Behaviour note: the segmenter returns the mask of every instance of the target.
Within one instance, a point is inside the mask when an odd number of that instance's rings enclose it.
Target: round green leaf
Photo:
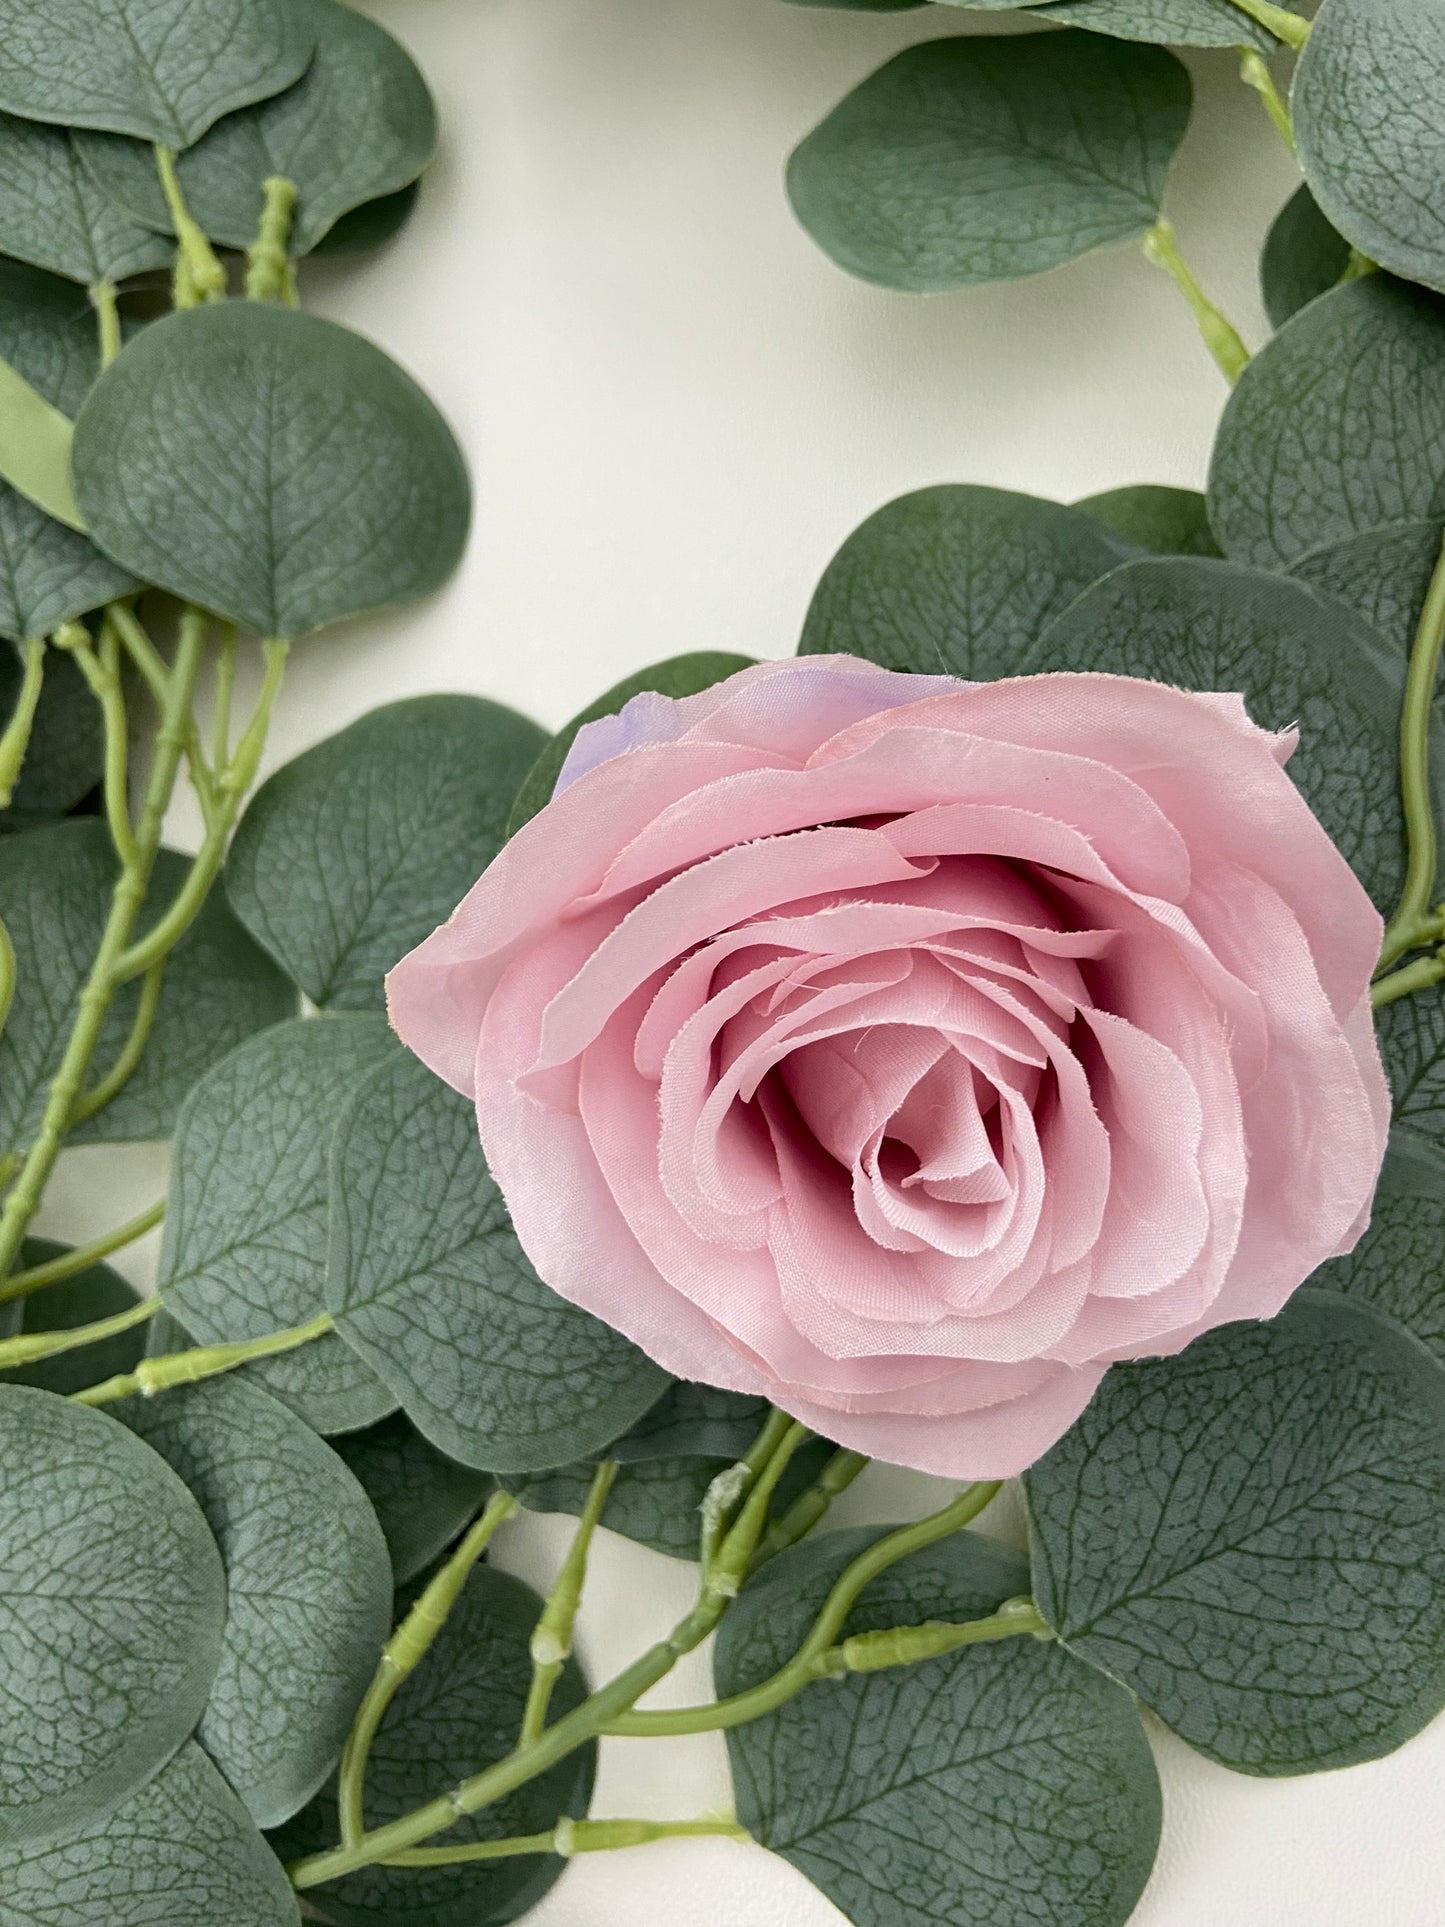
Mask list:
[[[308,254],[344,213],[413,184],[431,158],[436,142],[436,115],[427,85],[406,51],[383,28],[337,0],[306,0],[297,11],[310,18],[316,35],[316,54],[302,78],[289,90],[220,120],[178,163],[178,176],[189,210],[213,242],[240,249],[255,239],[267,177],[281,176],[300,190],[289,243],[292,254]],[[171,222],[151,148],[118,136],[80,136],[85,162],[106,194],[151,228],[170,233]]]
[[[1253,720],[1270,729],[1300,726],[1300,743],[1289,763],[1290,775],[1379,905],[1391,907],[1403,875],[1404,836],[1396,763],[1406,661],[1351,610],[1305,585],[1217,560],[1162,557],[1127,564],[1078,599],[1044,635],[1026,665],[1028,670],[1102,671],[1154,679],[1197,690],[1242,692]]]
[[[704,651],[685,654],[654,664],[620,681],[577,714],[546,744],[515,796],[506,831],[511,837],[550,801],[575,737],[585,725],[619,713],[633,697],[652,691],[676,699],[695,694],[754,664],[754,658],[723,652]]]
[[[409,1055],[395,1054],[360,1085],[336,1133],[331,1170],[331,1239],[326,1298],[339,1330],[391,1389],[413,1421],[439,1449],[465,1464],[502,1473],[542,1470],[594,1455],[656,1403],[668,1377],[622,1336],[554,1294],[536,1275],[520,1246],[478,1143],[472,1105]]]
[[[1073,506],[1134,547],[1152,554],[1218,557],[1219,550],[1208,521],[1204,496],[1196,491],[1160,485],[1142,484],[1111,490],[1081,500]]]
[[[228,857],[225,888],[238,917],[316,1004],[336,1009],[383,1009],[385,973],[447,917],[499,850],[516,789],[547,738],[538,727],[509,708],[471,696],[443,695],[410,699],[374,711],[284,766],[261,787],[247,809]]]
[[[232,0],[44,0],[0,0],[0,110],[42,121],[117,131],[177,148],[188,146],[224,113],[287,88],[305,69],[315,43],[310,14],[291,0],[251,0],[239,11]]]
[[[357,1015],[291,1021],[261,1033],[221,1062],[194,1088],[178,1119],[158,1284],[198,1344],[245,1341],[310,1322],[321,1314],[328,1231],[327,1151],[334,1126],[360,1079],[396,1047],[383,1019]],[[253,1363],[244,1370],[322,1433],[360,1429],[394,1409],[396,1401],[366,1363],[335,1333],[285,1354]]]
[[[1421,1345],[1364,1305],[1302,1293],[1272,1325],[1234,1325],[1204,1336],[1177,1358],[1114,1367],[1081,1421],[1027,1476],[1038,1608],[1071,1649],[1123,1681],[1190,1745],[1231,1768],[1268,1776],[1340,1767],[1390,1753],[1445,1707],[1445,1371]]]
[[[839,10],[856,10],[882,12],[910,10],[926,4],[928,0],[790,0],[790,4],[805,6],[824,6]]]
[[[0,1844],[7,1848],[67,1836],[96,1822],[156,1772],[197,1723],[217,1667],[225,1609],[224,1575],[215,1543],[196,1502],[165,1462],[108,1416],[32,1388],[0,1384],[0,1462],[5,1468],[0,1513]]]
[[[155,1777],[104,1820],[51,1845],[0,1850],[0,1927],[179,1927],[301,1927],[298,1903],[281,1866],[230,1789],[197,1745],[188,1742]]]
[[[475,1567],[444,1628],[417,1670],[403,1682],[371,1748],[367,1778],[367,1816],[372,1826],[397,1818],[504,1757],[514,1747],[532,1674],[528,1642],[543,1604],[523,1583],[486,1564]],[[533,1907],[563,1871],[564,1861],[550,1854],[426,1869],[373,1867],[306,1891],[307,1912],[328,1927],[497,1927]],[[439,1846],[532,1834],[586,1812],[595,1770],[595,1746],[570,1754],[547,1772],[437,1838]],[[330,1787],[275,1838],[278,1851],[288,1860],[334,1845],[339,1835],[334,1790]],[[552,1703],[554,1719],[577,1706],[587,1690],[575,1661],[566,1663]]]
[[[88,286],[104,281],[114,282],[167,264],[174,250],[165,237],[133,218],[101,189],[83,164],[68,130],[0,114],[0,248],[10,256]],[[149,177],[156,178],[153,151],[144,147]]]
[[[1297,69],[1291,98],[1301,161],[1316,198],[1333,225],[1369,258],[1411,281],[1445,289],[1445,156],[1437,107],[1445,86],[1445,16],[1436,0],[1324,0]]]
[[[1316,587],[1356,609],[1380,635],[1407,654],[1413,644],[1427,591],[1440,557],[1445,528],[1439,520],[1407,522],[1367,531],[1330,546],[1309,551],[1291,566],[1289,574]]]
[[[53,649],[46,655],[42,690],[11,812],[0,812],[0,827],[12,819],[16,825],[35,819],[64,814],[80,802],[102,781],[104,728],[100,710],[72,656]],[[21,686],[22,672],[18,652],[0,645],[0,719],[11,715]],[[0,490],[0,525],[4,519],[4,492]]]
[[[227,1612],[220,1664],[197,1736],[258,1826],[274,1827],[306,1805],[335,1765],[391,1627],[392,1579],[384,1536],[367,1496],[337,1455],[289,1410],[255,1386],[234,1378],[217,1378],[153,1399],[124,1401],[116,1414],[170,1464],[199,1502],[220,1548],[226,1576]]]
[[[1040,272],[1099,247],[1142,237],[1158,219],[1167,171],[1189,119],[1190,83],[1183,65],[1164,51],[1067,31],[1026,37],[948,39],[907,49],[864,82],[795,150],[788,167],[788,189],[801,224],[839,265],[866,280],[905,290],[943,290]]]
[[[1233,0],[1062,0],[1058,3],[1030,9],[1038,16],[1105,35],[1163,44],[1214,47],[1254,46],[1268,53],[1280,44],[1270,32],[1243,13]],[[972,4],[975,0],[944,0],[944,4]]]
[[[1445,1150],[1404,1129],[1393,1130],[1366,1232],[1353,1252],[1324,1266],[1311,1279],[1311,1288],[1335,1293],[1370,1304],[1410,1332],[1445,1366],[1445,1198]]]
[[[603,1456],[625,1464],[664,1459],[677,1455],[716,1456],[735,1462],[743,1457],[755,1441],[770,1411],[768,1400],[677,1379],[628,1431],[608,1443]]]
[[[1266,567],[1288,567],[1307,552],[1390,523],[1430,518],[1445,513],[1445,304],[1436,296],[1372,274],[1324,294],[1289,321],[1246,367],[1226,407],[1213,456],[1208,493],[1210,520],[1227,555]]]
[[[77,421],[73,459],[76,492],[87,524],[105,551],[144,578],[266,635],[296,636],[366,610],[411,601],[439,587],[463,551],[469,516],[469,486],[461,454],[445,422],[417,385],[377,347],[343,327],[284,307],[235,301],[173,314],[138,334],[96,384]]]
[[[985,487],[950,485],[925,489],[890,502],[855,529],[826,568],[809,608],[799,646],[800,655],[840,652],[861,656],[892,670],[984,680],[1017,673],[1030,647],[1051,619],[1131,552],[1086,513],[1038,498]]]
[[[136,1305],[140,1294],[110,1266],[100,1262],[60,1282],[45,1287],[6,1308],[18,1314],[18,1330],[28,1333],[70,1330],[121,1314]],[[143,1324],[96,1343],[3,1374],[3,1382],[24,1384],[65,1396],[132,1370],[146,1350],[147,1330]],[[44,1239],[26,1239],[20,1262],[22,1269],[40,1266],[64,1255],[71,1247]]]
[[[413,184],[396,192],[366,203],[341,216],[311,252],[318,256],[349,255],[372,251],[390,242],[407,223],[415,209],[419,196],[419,184]]]
[[[1376,1033],[1392,1094],[1394,1121],[1445,1148],[1445,996],[1438,991],[1428,991],[1393,1001],[1376,1012]]]
[[[1341,282],[1350,262],[1350,246],[1324,216],[1307,186],[1302,185],[1285,205],[1270,228],[1261,259],[1260,274],[1263,299],[1271,324],[1277,329],[1309,303]]]
[[[794,1864],[841,1908],[855,1927],[1070,1927],[1123,1927],[1149,1875],[1160,1835],[1161,1803],[1157,1775],[1135,1707],[1127,1692],[1059,1648],[1022,1637],[909,1666],[830,1680],[727,1735],[741,1822],[762,1842]],[[869,1529],[828,1533],[779,1557],[745,1590],[720,1629],[714,1665],[719,1695],[745,1690],[778,1670],[800,1646],[833,1583],[849,1561],[881,1535]],[[870,1584],[846,1621],[845,1635],[984,1616],[1029,1587],[1027,1562],[1011,1548],[967,1532],[899,1562]]]
[[[424,1570],[455,1539],[480,1509],[494,1487],[490,1474],[460,1465],[436,1451],[404,1414],[397,1412],[368,1428],[337,1437],[333,1447],[367,1494],[384,1534],[396,1583],[402,1586]]]

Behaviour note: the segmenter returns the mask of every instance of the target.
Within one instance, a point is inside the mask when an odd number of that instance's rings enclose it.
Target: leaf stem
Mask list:
[[[135,1395],[150,1397],[158,1392],[223,1374],[255,1360],[290,1352],[334,1330],[333,1320],[326,1313],[306,1324],[247,1341],[196,1348],[141,1360],[133,1372],[120,1375],[71,1395],[74,1402],[97,1407]],[[152,1309],[159,1309],[160,1300],[149,1300]]]
[[[533,1670],[519,1735],[519,1747],[531,1744],[543,1732],[555,1685],[572,1650],[574,1628],[585,1584],[590,1546],[619,1469],[615,1462],[606,1461],[598,1465],[573,1540],[531,1637],[530,1648]]]
[[[163,984],[166,959],[161,957],[147,972],[142,980],[139,1000],[130,1032],[110,1071],[77,1099],[70,1118],[71,1128],[96,1114],[115,1099],[129,1081],[138,1066],[152,1030]]]
[[[1433,695],[1442,650],[1445,646],[1445,549],[1442,545],[1419,621],[1407,672],[1400,736],[1401,795],[1408,843],[1407,871],[1399,905],[1385,932],[1380,960],[1382,970],[1425,939],[1424,924],[1437,873],[1437,840],[1429,780],[1429,740]]]
[[[256,237],[249,249],[245,291],[248,299],[259,301],[284,300],[289,259],[288,245],[298,194],[296,183],[282,176],[271,176],[263,184],[264,204]]]
[[[56,1258],[11,1275],[0,1288],[0,1303],[11,1301],[78,1274],[143,1236],[162,1221],[166,1202],[162,1198],[132,1219],[85,1245],[75,1247]]]
[[[1445,980],[1445,956],[1438,954],[1419,958],[1375,980],[1370,989],[1371,1007],[1378,1009],[1407,995],[1430,988]]]
[[[22,680],[15,707],[0,737],[0,810],[9,809],[23,766],[43,686],[45,663],[45,640],[39,637],[26,639],[21,645]]]
[[[224,300],[226,292],[226,274],[207,237],[188,209],[176,170],[175,155],[169,147],[157,143],[154,149],[158,173],[178,245],[174,286],[174,304],[178,309]]]
[[[0,1371],[16,1369],[110,1338],[154,1317],[160,1308],[158,1299],[144,1299],[120,1313],[96,1322],[68,1329],[25,1334],[0,1341]]]
[[[7,926],[0,918],[0,1033],[2,1033],[8,1018],[14,994],[17,971],[16,953]],[[8,1173],[0,1165],[0,1184],[5,1183]]]
[[[1311,32],[1311,22],[1269,0],[1231,0],[1238,10],[1264,27],[1280,41],[1297,51],[1303,47]]]
[[[1179,250],[1172,223],[1161,217],[1140,243],[1146,259],[1169,274],[1191,308],[1204,341],[1227,380],[1234,384],[1251,357],[1238,331],[1204,292]]]
[[[592,1852],[626,1849],[674,1838],[720,1837],[748,1843],[754,1838],[733,1816],[679,1821],[657,1821],[634,1819],[573,1820],[565,1817],[549,1832],[506,1840],[477,1842],[451,1847],[412,1850],[392,1857],[385,1864],[394,1866],[441,1867],[548,1852],[566,1858]]]
[[[870,1462],[867,1456],[841,1448],[826,1464],[818,1478],[765,1533],[753,1557],[753,1570],[800,1541],[827,1512],[833,1500],[849,1487]]]
[[[122,346],[122,336],[116,289],[109,279],[101,279],[90,287],[89,296],[98,320],[100,363],[102,370],[109,367],[120,354]]]
[[[113,627],[102,628],[102,652],[97,654],[85,625],[74,621],[61,626],[53,636],[54,645],[72,655],[103,715],[105,743],[103,789],[107,821],[117,858],[123,866],[134,858],[134,844],[129,809],[129,760],[128,723],[118,663],[118,644]]]
[[[1291,112],[1288,103],[1280,91],[1265,59],[1256,47],[1241,48],[1240,72],[1242,80],[1259,95],[1271,120],[1293,155],[1297,152]]]

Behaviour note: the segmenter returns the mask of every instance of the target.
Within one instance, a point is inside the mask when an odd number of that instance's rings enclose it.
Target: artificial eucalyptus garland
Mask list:
[[[603,695],[555,738],[494,702],[436,695],[379,708],[254,785],[290,648],[329,623],[428,594],[463,550],[470,493],[457,445],[428,399],[377,347],[299,309],[298,262],[382,245],[407,219],[437,134],[427,85],[391,35],[334,0],[0,0],[0,633],[0,1465],[0,1925],[470,1927],[518,1918],[578,1855],[684,1834],[756,1840],[792,1861],[860,1927],[1123,1927],[1152,1869],[1163,1814],[1141,1707],[1203,1754],[1243,1774],[1299,1774],[1382,1757],[1445,1709],[1445,1309],[1438,1247],[1445,1183],[1445,914],[1435,901],[1442,746],[1434,697],[1445,619],[1445,153],[1431,115],[1445,81],[1445,19],[1431,0],[1323,0],[1315,20],[1263,0],[1047,0],[1042,31],[918,44],[866,80],[795,151],[787,185],[804,228],[845,269],[907,292],[1037,273],[1105,244],[1135,242],[1177,282],[1232,389],[1206,495],[1140,485],[1067,506],[988,487],[933,486],[879,508],[829,564],[789,669],[701,653],[650,667]],[[1386,1119],[1370,1120],[1372,1004],[1394,1112],[1372,1217],[1324,1191],[1296,1214],[1295,1283],[1331,1250],[1297,1297],[1097,1346],[1073,1411],[1003,1443],[1003,1396],[889,1405],[880,1372],[831,1411],[791,1382],[668,1370],[694,1307],[658,1332],[538,1255],[569,1210],[567,1151],[519,1176],[498,1085],[567,1121],[612,1103],[657,1046],[662,994],[743,916],[736,907],[598,998],[599,1032],[651,984],[609,1088],[568,973],[612,969],[608,889],[630,934],[698,853],[655,855],[713,776],[691,777],[622,836],[633,773],[654,750],[744,779],[704,856],[810,834],[856,851],[907,813],[878,800],[913,750],[878,721],[1048,710],[1101,672],[1149,705],[1161,764],[1198,729],[1288,813],[1280,756],[1313,815],[1289,817],[1314,948],[1290,950],[1301,1009],[1330,977],[1347,1043],[1299,1045],[1260,981],[1233,1003],[1229,1043],[1299,1053],[1298,1103],[1273,1114],[1299,1172],[1360,1114],[1329,1169],[1369,1197]],[[1229,47],[1305,174],[1261,257],[1273,338],[1254,355],[1192,274],[1161,205],[1191,92],[1172,45]],[[1064,891],[1059,838],[968,876],[999,928],[947,950],[1019,1012],[1025,975],[1056,1020],[1003,1054],[1042,1064],[1096,959],[1136,925],[1097,933],[1080,909],[1018,960],[1017,887]],[[598,1526],[699,1566],[698,1603],[669,1636],[608,1682],[587,1682],[571,1648]],[[673,1823],[590,1815],[599,1739],[727,1732],[737,1810]],[[29,1235],[64,1145],[172,1139],[169,1195],[84,1247]],[[854,1434],[880,1408],[902,1459],[986,1470],[933,1517],[890,1530],[826,1531],[828,1508],[869,1463]],[[1168,867],[1192,825],[1142,802],[1150,757],[1093,759],[1091,852]],[[552,1056],[498,1072],[514,1038],[477,988],[502,938],[549,984]],[[546,1600],[485,1562],[488,1544],[522,1510],[572,1513],[577,1533]],[[882,743],[866,793],[781,821],[835,725]],[[661,1712],[637,1702],[714,1631],[716,1702]],[[974,1530],[1014,1453],[1027,1467],[1028,1557]],[[104,1260],[165,1218],[158,1297],[140,1299]],[[1040,823],[1065,757],[997,726]],[[537,937],[505,850],[546,853],[558,927]],[[184,780],[203,822],[194,854],[163,847],[162,818]],[[622,1251],[605,1188],[581,1195],[599,1273]],[[1177,1161],[1131,1198],[1131,1225],[1179,1198]],[[576,845],[616,833],[615,869],[563,877]],[[823,885],[808,867],[761,904],[801,916]],[[815,981],[792,957],[769,984],[774,1006]],[[239,662],[261,669],[252,713],[232,718]],[[973,1206],[983,1151],[941,1202]],[[1249,1183],[1288,1191],[1256,1143]],[[870,908],[851,870],[829,911]],[[1113,1148],[1165,1131],[1163,1101]]]

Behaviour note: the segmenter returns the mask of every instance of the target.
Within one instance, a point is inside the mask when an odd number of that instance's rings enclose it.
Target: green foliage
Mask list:
[[[517,788],[546,739],[541,729],[514,711],[473,696],[419,697],[377,709],[284,766],[255,794],[226,861],[226,889],[237,916],[317,1005],[334,1009],[384,1009],[383,978],[387,970],[445,919],[499,850]]]
[[[1311,1280],[1312,1289],[1337,1293],[1372,1305],[1419,1339],[1445,1367],[1445,1179],[1445,1150],[1407,1130],[1394,1130],[1372,1207],[1370,1226],[1353,1252],[1322,1267]]]
[[[1026,495],[976,486],[945,485],[919,491],[886,504],[855,530],[829,564],[812,599],[799,646],[800,655],[841,652],[862,656],[890,670],[949,674],[976,681],[1017,674],[1044,627],[1090,585],[1133,553],[1086,513]]]
[[[0,0],[0,110],[35,120],[111,130],[179,148],[190,145],[221,115],[287,87],[303,73],[315,44],[309,11],[290,0],[249,0],[239,13],[232,0],[44,0]]]
[[[1445,17],[1436,0],[1326,0],[1300,60],[1291,95],[1300,156],[1311,187],[1330,220],[1365,256],[1404,278],[1445,289],[1445,153],[1442,149],[1437,105],[1445,85]]]
[[[178,161],[177,174],[188,209],[214,243],[244,249],[255,238],[267,177],[290,179],[300,191],[289,244],[294,255],[309,253],[346,213],[411,185],[430,162],[436,139],[436,113],[425,82],[404,49],[383,28],[336,0],[309,0],[297,9],[316,33],[316,53],[304,76],[286,91],[222,119]],[[172,225],[151,149],[115,135],[83,135],[78,140],[86,164],[107,196],[148,228],[169,234]]]
[[[1435,517],[1445,512],[1445,305],[1438,297],[1377,274],[1341,286],[1302,309],[1250,362],[1231,395],[1216,441],[1208,489],[1210,520],[1225,552],[1236,560],[1273,568],[1288,567],[1308,552],[1388,524]]]
[[[1196,491],[1154,484],[1138,484],[1103,492],[1077,501],[1074,506],[1136,549],[1154,554],[1217,557],[1220,552],[1208,522],[1205,498]]]
[[[173,251],[169,241],[146,224],[135,220],[100,187],[83,164],[68,130],[0,114],[0,248],[10,256],[87,286],[103,281],[114,282],[168,264]],[[142,148],[150,178],[155,179],[154,157],[150,149]]]
[[[259,1827],[275,1827],[306,1804],[335,1765],[390,1628],[392,1578],[382,1531],[365,1493],[336,1455],[298,1418],[259,1388],[234,1378],[219,1378],[148,1400],[131,1398],[116,1414],[170,1464],[196,1498],[216,1538],[225,1567],[227,1610],[220,1662],[197,1736]]]
[[[1098,247],[1141,238],[1157,220],[1168,169],[1189,119],[1190,83],[1183,65],[1164,51],[1069,31],[1018,38],[956,38],[903,51],[854,91],[796,150],[788,167],[788,187],[798,219],[840,267],[885,286],[916,291],[946,289],[1042,272]]]
[[[1338,543],[1308,552],[1292,565],[1289,573],[1355,608],[1381,636],[1407,654],[1414,641],[1429,584],[1440,555],[1445,526],[1437,520],[1400,523],[1369,530]]]
[[[1201,1337],[1177,1358],[1114,1367],[1080,1423],[1027,1474],[1037,1606],[1069,1648],[1123,1681],[1191,1746],[1238,1771],[1271,1775],[1320,1771],[1382,1756],[1422,1728],[1445,1704],[1445,1370],[1417,1343],[1365,1305],[1302,1293],[1272,1325],[1234,1325]]]
[[[204,1517],[185,1487],[159,1457],[110,1418],[35,1388],[0,1384],[0,1460],[7,1470],[0,1502],[0,1566],[6,1574],[0,1647],[0,1847],[21,1848],[90,1827],[149,1779],[192,1730],[204,1707],[218,1661],[226,1605],[222,1563]]]
[[[5,1308],[15,1314],[17,1329],[26,1333],[69,1330],[115,1316],[136,1305],[139,1293],[109,1265],[98,1263],[66,1279],[46,1287]],[[132,1369],[145,1352],[147,1328],[142,1324],[94,1344],[0,1374],[2,1382],[26,1384],[64,1397]],[[21,1267],[26,1269],[52,1262],[71,1248],[47,1239],[31,1238],[22,1247]]]
[[[339,1330],[390,1388],[410,1418],[439,1449],[465,1464],[501,1473],[538,1471],[593,1455],[655,1404],[668,1382],[665,1374],[619,1334],[557,1296],[539,1279],[517,1241],[504,1202],[485,1165],[471,1105],[410,1056],[397,1053],[359,1085],[337,1130],[331,1166],[332,1215],[327,1300]]]
[[[286,1022],[258,1035],[217,1065],[193,1090],[178,1119],[159,1283],[197,1343],[242,1342],[309,1322],[322,1312],[328,1231],[327,1154],[331,1135],[353,1089],[396,1045],[379,1017],[352,1015]],[[397,1401],[346,1341],[331,1333],[287,1354],[248,1365],[247,1372],[321,1433],[358,1429],[383,1417]]]
[[[0,1927],[169,1927],[300,1927],[301,1913],[283,1870],[241,1805],[199,1746],[187,1742],[152,1780],[105,1818],[50,1844],[0,1849]]]
[[[1162,1802],[1153,1762],[1131,1696],[1062,1649],[1025,1636],[901,1668],[825,1681],[762,1718],[728,1731],[740,1819],[759,1840],[791,1861],[840,1907],[854,1927],[1020,1927],[1123,1927],[1148,1877],[1158,1842]],[[832,1584],[850,1560],[881,1535],[866,1530],[830,1533],[781,1556],[746,1590],[720,1630],[714,1664],[719,1695],[745,1690],[778,1670],[798,1649]],[[847,1620],[845,1634],[984,1616],[1028,1587],[1028,1563],[1012,1549],[967,1532],[901,1560],[868,1586]]]
[[[366,203],[341,216],[311,251],[317,256],[342,256],[366,252],[382,247],[396,236],[410,219],[419,198],[419,184],[413,185]]]
[[[372,1747],[368,1772],[368,1820],[374,1825],[399,1817],[506,1755],[515,1742],[531,1677],[529,1638],[543,1604],[523,1583],[485,1564],[475,1567],[442,1632],[416,1672],[403,1682]],[[500,1927],[533,1906],[560,1875],[565,1863],[550,1854],[427,1869],[374,1866],[306,1892],[308,1911],[327,1927]],[[587,1746],[439,1838],[442,1845],[534,1834],[586,1811],[595,1769],[595,1747]],[[276,1846],[286,1860],[334,1844],[339,1832],[334,1792],[329,1788],[276,1837]],[[576,1662],[567,1662],[551,1704],[558,1718],[582,1700],[586,1689]],[[403,1593],[397,1606],[404,1611],[412,1594]]]
[[[1264,304],[1272,325],[1277,329],[1310,302],[1339,284],[1350,263],[1350,246],[1324,216],[1307,185],[1302,185],[1285,205],[1270,228],[1261,259],[1260,276]]]
[[[350,615],[423,597],[447,579],[462,551],[469,517],[469,485],[460,452],[445,422],[415,383],[377,347],[334,323],[260,302],[232,302],[172,314],[136,336],[93,388],[77,422],[73,458],[76,491],[86,522],[105,551],[144,578],[266,635],[295,637]]]
[[[619,713],[633,697],[652,691],[676,699],[697,693],[752,665],[754,659],[725,652],[704,651],[686,654],[660,662],[623,679],[573,717],[544,747],[515,796],[506,831],[510,837],[545,806],[550,799],[574,739],[586,724]]]
[[[1234,0],[1061,0],[1057,3],[1030,9],[1040,17],[1097,33],[1164,44],[1215,47],[1253,46],[1267,52],[1279,46],[1273,35],[1241,11]],[[970,0],[944,0],[945,4],[968,4]]]
[[[1394,1001],[1376,1012],[1377,1036],[1392,1094],[1394,1122],[1445,1146],[1445,995],[1427,993]]]
[[[460,1465],[437,1451],[402,1412],[395,1412],[369,1428],[336,1437],[334,1448],[368,1495],[385,1537],[396,1585],[403,1586],[423,1571],[464,1529],[494,1488],[490,1474]]]
[[[82,801],[101,781],[103,758],[103,729],[100,711],[71,655],[52,649],[45,658],[45,678],[11,812],[0,812],[0,829],[36,826],[37,820],[63,814]],[[12,712],[20,689],[22,672],[17,652],[0,644],[0,727]],[[0,524],[4,517],[4,500],[0,493]]]

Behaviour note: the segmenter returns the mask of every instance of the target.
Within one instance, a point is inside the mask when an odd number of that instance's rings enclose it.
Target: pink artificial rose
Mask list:
[[[551,803],[508,844],[449,921],[391,973],[391,1020],[411,1049],[475,1103],[486,1154],[539,1276],[680,1376],[766,1397],[820,1433],[865,1453],[956,1479],[1016,1475],[1076,1420],[1112,1360],[1174,1352],[1215,1324],[1274,1315],[1317,1265],[1350,1249],[1364,1228],[1387,1134],[1388,1105],[1367,996],[1382,926],[1366,894],[1282,768],[1297,739],[1257,728],[1240,699],[1107,675],[1053,674],[981,684],[892,673],[844,656],[758,665],[681,702],[650,695],[580,732]]]

